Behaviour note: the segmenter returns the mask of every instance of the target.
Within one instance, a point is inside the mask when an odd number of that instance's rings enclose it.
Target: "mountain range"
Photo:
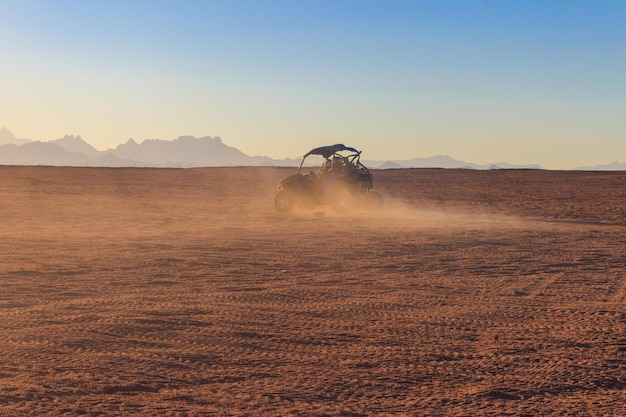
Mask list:
[[[237,149],[223,143],[220,137],[204,137],[182,136],[173,140],[147,139],[139,143],[131,139],[115,148],[102,151],[96,149],[79,136],[67,135],[62,138],[46,142],[17,138],[6,128],[0,128],[0,165],[41,165],[64,166],[121,167],[186,167],[245,166],[298,166],[301,158],[276,159],[264,156],[249,156]],[[458,160],[446,155],[439,155],[430,157],[388,161],[372,160],[362,160],[367,167],[382,169],[421,168],[510,169],[543,169],[538,165],[515,165],[503,162],[480,165]],[[626,170],[626,163],[615,162],[611,164],[594,167],[582,167],[577,169],[598,170]]]

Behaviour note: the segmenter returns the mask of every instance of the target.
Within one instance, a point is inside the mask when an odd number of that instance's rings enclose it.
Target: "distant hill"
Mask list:
[[[469,164],[463,161],[456,160],[450,156],[444,155],[437,155],[432,157],[424,158],[416,158],[405,160],[397,160],[393,161],[403,167],[422,167],[445,168],[460,168],[466,166],[470,166],[474,167],[474,164]]]
[[[50,142],[43,142],[37,141],[35,142],[29,142],[22,145],[8,144],[0,147],[0,163],[4,164],[19,165],[58,165],[69,166],[82,165],[85,155],[79,153],[67,151],[57,144]]]
[[[131,139],[124,144],[119,145],[114,149],[99,151],[78,136],[67,135],[62,138],[47,142],[35,141],[22,144],[8,143],[0,144],[0,164],[7,165],[52,165],[75,166],[95,166],[182,167],[243,165],[255,165],[255,159],[232,147],[223,144],[220,138],[183,136],[171,141],[152,139],[145,140],[140,145]],[[9,140],[13,140],[14,136],[5,135]]]
[[[415,168],[437,168],[460,169],[474,169],[478,170],[497,169],[544,169],[540,166],[535,164],[521,165],[516,165],[503,162],[480,165],[458,160],[446,155],[439,155],[426,158],[415,158],[406,160],[380,161],[371,160],[363,162],[368,166],[373,168],[386,169]]]
[[[0,129],[0,145],[11,144],[20,145],[29,142],[31,142],[27,139],[20,139],[16,138],[14,134],[11,132],[5,127],[1,128]]]
[[[616,161],[609,164],[607,164],[585,167],[580,167],[575,169],[577,170],[581,170],[602,171],[622,171],[622,170],[626,171],[626,162],[618,162]]]
[[[54,165],[77,166],[104,166],[119,167],[123,166],[152,167],[201,167],[224,166],[299,166],[300,158],[275,159],[265,156],[250,156],[233,147],[224,144],[220,137],[204,137],[182,136],[173,140],[147,139],[139,143],[131,139],[113,149],[99,151],[84,140],[81,136],[67,135],[61,138],[47,142],[18,139],[6,128],[0,128],[0,165]],[[454,168],[486,170],[491,169],[543,169],[538,164],[516,165],[502,162],[480,165],[458,160],[446,155],[437,155],[432,157],[382,161],[374,160],[364,160],[365,165],[371,168],[388,169],[415,168]],[[626,163],[613,162],[613,164],[577,169],[617,170],[626,169]]]
[[[48,142],[35,141],[19,145],[12,144],[0,145],[0,165],[39,165],[62,166],[84,166],[107,167],[138,166],[151,166],[153,165],[135,161],[123,160],[113,155],[102,154],[92,157],[79,152],[68,151],[54,141]]]
[[[182,166],[209,166],[232,165],[250,165],[250,157],[237,149],[224,144],[219,137],[213,138],[209,137],[197,138],[190,136],[182,136],[177,139],[170,141],[155,139],[147,139],[138,145],[132,138],[124,144],[119,145],[113,150],[104,151],[120,158],[147,162],[158,165],[169,166],[177,165]]]
[[[387,161],[377,166],[378,169],[399,169],[403,168],[403,166],[396,162],[392,161]]]
[[[87,156],[96,158],[100,155],[100,151],[97,150],[92,146],[83,140],[80,136],[67,135],[62,138],[50,142],[56,144],[68,152],[74,152],[81,153]]]

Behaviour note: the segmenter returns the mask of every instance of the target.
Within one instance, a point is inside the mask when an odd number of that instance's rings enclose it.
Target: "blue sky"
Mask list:
[[[48,140],[76,133],[99,149],[114,147],[132,137],[138,141],[148,138],[173,139],[181,135],[220,136],[224,142],[254,156],[296,157],[319,145],[341,142],[363,149],[367,159],[398,159],[445,154],[470,162],[538,163],[548,168],[562,169],[626,160],[626,1],[532,0],[435,1],[367,1],[279,0],[165,1],[0,0],[0,123],[19,137]]]

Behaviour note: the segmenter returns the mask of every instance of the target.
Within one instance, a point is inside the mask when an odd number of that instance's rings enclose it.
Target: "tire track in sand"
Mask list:
[[[607,297],[606,301],[612,303],[622,303],[626,298],[626,284],[625,286],[626,279],[626,275],[620,274],[621,275],[616,275],[614,280],[609,288],[607,292]]]
[[[539,298],[545,296],[544,291],[553,285],[563,277],[566,273],[561,272],[557,273],[547,274],[537,277],[534,282],[516,291],[517,294],[524,295],[531,298]]]

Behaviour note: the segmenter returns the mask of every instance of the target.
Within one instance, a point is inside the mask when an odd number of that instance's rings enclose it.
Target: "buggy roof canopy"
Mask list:
[[[342,144],[334,144],[336,145],[325,146],[316,148],[308,152],[304,157],[311,155],[320,155],[326,158],[330,157],[332,155],[337,152],[344,151],[348,151],[358,153],[360,152],[356,149],[351,147],[348,147]]]

